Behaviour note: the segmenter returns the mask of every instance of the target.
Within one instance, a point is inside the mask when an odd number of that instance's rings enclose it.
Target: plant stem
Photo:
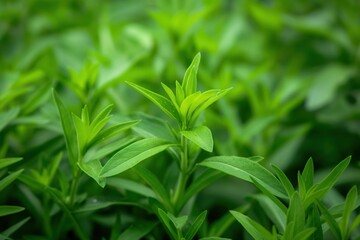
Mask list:
[[[177,213],[182,209],[178,209],[178,204],[185,191],[186,185],[188,178],[188,144],[187,139],[183,136],[181,136],[181,160],[180,171],[176,189],[173,200],[175,212],[175,214],[179,214]]]
[[[74,204],[75,198],[76,193],[78,184],[80,179],[81,173],[81,172],[78,167],[77,169],[74,176],[73,180],[71,184],[70,193],[70,197],[69,204],[70,208],[72,208]]]

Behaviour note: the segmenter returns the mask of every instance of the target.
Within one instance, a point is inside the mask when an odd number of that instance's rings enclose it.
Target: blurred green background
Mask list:
[[[48,152],[59,150],[59,128],[55,128],[53,123],[58,122],[56,109],[51,98],[51,89],[55,87],[72,111],[78,113],[83,105],[90,102],[93,111],[113,102],[115,115],[120,119],[141,112],[162,116],[157,108],[122,82],[127,81],[136,82],[160,93],[160,81],[174,87],[174,80],[181,80],[186,69],[197,52],[201,52],[202,56],[198,77],[200,89],[233,87],[232,91],[208,111],[204,117],[206,123],[213,131],[215,143],[215,155],[264,156],[267,164],[276,164],[294,178],[309,157],[313,157],[319,174],[350,155],[354,156],[351,165],[341,183],[359,183],[360,129],[360,0],[310,0],[298,1],[276,0],[259,1],[243,0],[176,0],[140,1],[122,0],[116,1],[62,0],[0,0],[0,117],[13,120],[12,127],[0,133],[0,157],[23,156],[29,162],[37,157],[46,142],[52,141],[53,145],[46,145]]]
[[[213,111],[206,114],[207,122],[215,132],[216,150],[219,154],[248,156],[260,155],[284,168],[295,169],[313,155],[318,166],[332,165],[348,155],[352,155],[356,161],[360,156],[360,91],[359,69],[360,65],[360,2],[355,0],[337,1],[231,1],[210,0],[198,1],[102,1],[0,0],[0,87],[1,91],[0,110],[7,110],[19,106],[21,116],[31,116],[43,108],[51,86],[69,89],[75,96],[70,95],[69,101],[85,103],[90,100],[96,102],[107,101],[114,102],[119,111],[124,115],[139,111],[157,111],[141,97],[120,83],[125,80],[139,82],[154,89],[160,81],[172,85],[175,79],[179,81],[195,53],[201,52],[203,56],[199,73],[199,81],[203,89],[217,87],[234,87],[230,95],[217,105]],[[77,72],[95,65],[99,68],[99,78],[91,85],[87,84],[84,76],[75,76]],[[34,105],[23,101],[37,94],[42,96]]]

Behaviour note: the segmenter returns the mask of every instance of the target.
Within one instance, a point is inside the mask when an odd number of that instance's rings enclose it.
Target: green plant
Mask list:
[[[111,239],[261,239],[358,239],[360,235],[358,188],[360,181],[359,157],[360,125],[359,43],[360,37],[358,13],[360,9],[358,1],[264,1],[202,0],[88,1],[0,0],[0,165],[8,165],[0,170],[0,210],[8,213],[14,210],[19,212],[0,217],[0,239]],[[347,155],[352,155],[352,161],[337,161]],[[317,161],[305,163],[311,155]]]
[[[182,84],[176,82],[175,94],[166,84],[162,85],[168,97],[165,97],[133,83],[127,83],[144,95],[158,106],[165,113],[173,119],[177,125],[176,128],[168,125],[170,132],[173,136],[174,141],[170,142],[162,139],[154,138],[142,139],[127,146],[116,153],[102,167],[99,158],[82,160],[78,163],[81,169],[97,181],[100,186],[104,187],[106,178],[117,175],[131,168],[149,185],[155,199],[150,201],[150,205],[173,239],[192,239],[200,227],[206,216],[206,211],[202,212],[194,221],[193,225],[184,232],[183,230],[188,220],[189,215],[181,215],[183,208],[189,199],[209,182],[204,182],[199,186],[188,186],[188,181],[196,169],[200,148],[212,153],[213,147],[213,141],[210,129],[198,122],[199,115],[212,104],[227,93],[231,89],[221,90],[211,90],[203,92],[197,91],[197,73],[201,54],[197,54],[185,74]],[[178,167],[178,179],[176,185],[167,189],[152,172],[142,167],[136,167],[139,163],[156,154],[168,148]],[[93,132],[91,126],[97,126],[99,122],[103,122],[102,127],[106,122],[107,114],[99,114],[90,125],[86,107],[82,112],[82,119],[74,117],[77,133],[80,156],[86,156],[88,145],[97,134],[97,132]],[[209,180],[217,176],[211,172],[206,172],[200,177]],[[63,123],[65,133],[71,128]],[[104,139],[105,135],[100,133],[99,139]],[[108,133],[115,134],[113,128]],[[77,146],[75,142],[67,146]],[[130,122],[130,126],[137,122]],[[86,125],[91,128],[86,130]],[[197,184],[195,180],[192,184]]]
[[[231,211],[232,215],[239,221],[254,239],[322,239],[331,237],[328,232],[331,230],[334,239],[349,239],[352,233],[360,223],[359,220],[360,216],[359,214],[351,216],[354,210],[358,207],[357,200],[358,195],[356,186],[350,189],[346,197],[345,202],[335,206],[328,207],[323,200],[326,195],[333,187],[350,162],[349,157],[338,164],[323,180],[318,183],[314,184],[314,168],[312,158],[308,161],[302,173],[298,172],[298,190],[295,190],[293,186],[282,170],[275,166],[273,166],[277,178],[286,191],[286,196],[279,199],[274,192],[268,186],[254,178],[252,178],[253,183],[264,193],[251,197],[260,204],[273,225],[272,231],[245,215],[235,211]],[[354,221],[349,221],[352,216]]]

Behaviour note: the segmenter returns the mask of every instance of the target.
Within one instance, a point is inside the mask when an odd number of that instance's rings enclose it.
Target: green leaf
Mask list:
[[[304,178],[303,177],[300,172],[300,170],[297,175],[298,177],[298,182],[299,192],[302,198],[305,199],[307,194],[307,190]]]
[[[345,202],[344,210],[342,216],[342,217],[339,223],[341,234],[343,239],[348,239],[349,237],[349,224],[351,215],[356,207],[358,191],[357,193],[357,187],[355,186],[353,186],[348,193],[346,197]]]
[[[179,107],[181,117],[183,122],[190,123],[192,114],[193,114],[193,109],[191,112],[190,108],[195,109],[199,106],[199,101],[197,101],[202,95],[200,91],[199,91],[185,97],[184,99],[181,103],[180,108]]]
[[[279,209],[282,213],[286,213],[287,209],[285,205],[271,193],[268,189],[263,186],[255,179],[251,177],[251,179],[255,186],[259,189],[275,204],[276,204]]]
[[[90,130],[89,137],[89,141],[91,141],[100,131],[106,124],[111,117],[109,115],[113,107],[113,105],[111,104],[104,108],[94,119],[91,123],[89,127],[89,132]]]
[[[295,235],[293,239],[296,240],[308,240],[311,235],[316,231],[316,228],[306,228],[308,229],[304,229],[304,230],[297,233]]]
[[[6,177],[0,181],[0,191],[1,191],[16,179],[23,171],[23,169],[19,170],[10,174]]]
[[[0,159],[0,169],[4,168],[21,160],[23,159],[21,158],[2,158],[4,159]]]
[[[348,157],[339,163],[322,181],[318,184],[313,185],[306,193],[306,195],[304,199],[304,207],[306,208],[316,199],[321,200],[326,194],[334,185],[338,179],[345,170],[350,162],[351,157]]]
[[[13,108],[5,112],[1,112],[0,115],[0,120],[1,118],[0,125],[0,132],[13,120],[16,118],[19,113],[19,108]]]
[[[0,240],[3,240],[8,238],[9,237],[20,228],[28,221],[30,220],[30,217],[28,217],[24,219],[17,223],[13,225],[7,229],[0,233]],[[3,238],[4,237],[6,238]]]
[[[185,96],[188,96],[192,94],[196,91],[197,85],[197,73],[199,65],[201,59],[201,55],[199,52],[194,58],[192,62],[186,71],[183,79],[182,88],[185,94]]]
[[[106,202],[102,202],[98,201],[100,202],[88,203],[75,210],[74,213],[80,213],[91,212],[99,210],[108,208],[108,207],[116,205],[127,206],[134,206],[142,208],[146,210],[149,210],[142,204],[140,204],[133,201],[122,201]]]
[[[192,113],[190,122],[195,121],[196,119],[200,114],[202,112],[211,105],[218,100],[228,93],[232,88],[227,88],[229,89],[219,90],[210,90],[203,93],[202,92],[201,104],[195,104],[197,105],[193,112]],[[204,98],[202,97],[205,96]]]
[[[16,213],[23,211],[26,208],[15,206],[2,205],[1,207],[0,205],[0,217]]]
[[[146,197],[156,198],[156,195],[154,191],[148,187],[142,184],[131,180],[118,178],[112,177],[114,178],[108,178],[106,182],[108,186],[110,186],[120,190],[126,190],[131,191],[137,193]]]
[[[357,228],[360,224],[360,214],[358,214],[355,218],[353,222],[352,222],[350,226],[349,231],[350,235],[354,230],[358,229]]]
[[[282,198],[286,198],[285,190],[284,189],[278,180],[274,175],[265,168],[258,163],[253,161],[246,158],[233,156],[220,156],[216,157],[211,157],[206,159],[198,165],[204,166],[218,170],[238,178],[251,182],[251,177],[257,180],[257,182],[269,190],[274,195]]]
[[[260,239],[269,240],[274,239],[273,235],[265,228],[261,225],[250,218],[239,212],[234,211],[230,211],[231,214],[235,217],[237,221],[241,223],[241,224],[252,237],[257,240]]]
[[[274,202],[271,198],[266,195],[261,194],[257,194],[257,195],[252,196],[252,198],[256,199],[259,203],[261,207],[266,214],[269,218],[276,226],[280,233],[284,232],[286,224],[286,207],[280,202],[285,209],[284,209],[280,207],[278,202]],[[279,201],[278,199],[275,200]]]
[[[88,145],[90,146],[103,142],[112,137],[119,134],[119,133],[124,131],[138,124],[141,121],[136,120],[135,121],[131,121],[120,123],[105,129],[98,133],[92,140]]]
[[[314,232],[309,240],[312,240],[323,239],[322,218],[321,220],[320,215],[320,213],[318,207],[315,205],[317,204],[311,204],[309,207],[308,211],[307,209],[308,214],[306,222],[306,226],[309,227],[315,227],[315,232]]]
[[[298,233],[304,229],[305,223],[305,210],[300,196],[298,192],[295,192],[292,196],[290,200],[290,202],[287,214],[287,223],[294,222],[294,233]]]
[[[138,137],[130,136],[131,137],[126,137],[107,144],[104,146],[98,146],[91,148],[88,150],[83,158],[83,162],[86,163],[95,160],[99,160],[110,154],[131,143],[139,139]]]
[[[174,239],[179,239],[176,228],[175,227],[173,223],[169,217],[166,212],[165,212],[160,208],[158,208],[158,215],[161,221],[164,225],[166,229],[172,237]]]
[[[108,177],[116,175],[129,169],[133,167],[139,163],[158,153],[163,151],[169,147],[175,144],[170,144],[166,141],[161,139],[153,138],[148,139],[143,139],[131,144],[118,152],[112,157],[109,160],[104,166],[100,173],[100,177]]]
[[[321,212],[323,217],[328,225],[330,229],[333,233],[335,235],[336,239],[341,239],[341,231],[337,222],[335,218],[331,214],[323,203],[317,200],[316,199],[316,204],[319,208]]]
[[[176,217],[172,214],[171,213],[167,213],[167,214],[169,218],[173,223],[176,229],[181,230],[185,225],[187,223],[188,217],[187,215],[184,216]]]
[[[295,191],[295,190],[293,186],[290,181],[282,170],[275,165],[272,165],[272,167],[274,170],[276,175],[279,179],[283,186],[287,194],[289,199],[293,194]]]
[[[95,180],[98,184],[100,186],[103,188],[105,187],[106,183],[106,179],[103,178],[105,177],[101,177],[99,176],[102,170],[102,166],[99,160],[92,160],[94,161],[86,162],[79,162],[78,165],[82,171]]]
[[[182,102],[180,106],[180,110],[181,116],[188,124],[192,124],[197,118],[200,114],[202,112],[208,107],[227,93],[231,88],[223,90],[215,89],[209,90],[202,93],[200,92],[196,92],[186,97]]]
[[[161,83],[162,86],[165,91],[175,107],[176,107],[177,111],[179,111],[179,105],[178,105],[176,97],[174,93],[168,86],[163,83]]]
[[[141,220],[140,221],[136,221],[120,235],[117,239],[120,240],[137,240],[141,239],[149,233],[157,224],[156,222],[152,222]]]
[[[136,90],[141,93],[155,104],[169,116],[173,118],[179,122],[180,124],[181,120],[180,117],[175,106],[173,105],[171,101],[163,96],[156,93],[133,83],[127,82],[127,84],[134,88]]]
[[[156,194],[158,199],[168,211],[174,210],[173,209],[172,204],[171,204],[169,196],[165,188],[161,182],[159,180],[156,175],[152,173],[152,172],[141,166],[136,166],[134,169],[135,172],[149,185]]]
[[[181,131],[181,134],[195,144],[201,148],[209,152],[212,152],[213,150],[213,140],[211,130],[205,126],[198,126],[191,130],[187,131]]]
[[[178,81],[176,81],[176,100],[179,107],[183,101],[185,97],[185,95],[184,91],[182,87]]]
[[[73,173],[75,173],[77,167],[78,147],[75,128],[72,120],[70,112],[66,109],[63,103],[57,93],[53,89],[53,96],[55,100],[60,117],[63,130],[65,138],[70,164],[72,168]]]
[[[307,162],[302,173],[302,177],[303,177],[306,189],[308,189],[313,185],[314,173],[314,167],[312,158],[310,158]]]
[[[178,142],[177,140],[171,132],[168,125],[168,122],[163,119],[148,115],[144,114],[136,114],[135,117],[141,119],[141,121],[138,125],[134,126],[133,130],[139,135],[144,138],[159,138],[168,140],[171,142]]]
[[[185,239],[188,240],[192,240],[195,236],[198,231],[203,223],[206,217],[207,213],[207,211],[205,210],[197,217],[193,223],[185,236]]]
[[[289,239],[293,239],[295,234],[297,233],[295,232],[294,231],[295,222],[294,221],[290,221],[288,222],[287,223],[286,228],[284,233],[282,237],[282,239],[286,240]]]

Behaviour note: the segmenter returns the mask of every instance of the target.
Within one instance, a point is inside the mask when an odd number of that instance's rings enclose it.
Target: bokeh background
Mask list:
[[[359,68],[360,64],[360,4],[357,0],[336,1],[234,1],[207,0],[201,1],[94,1],[2,0],[0,6],[0,82],[1,96],[0,110],[19,105],[24,115],[30,115],[41,106],[24,106],[23,100],[38,93],[45,99],[49,89],[53,86],[68,88],[84,103],[90,97],[97,101],[106,98],[112,99],[123,114],[139,111],[150,111],[148,102],[121,84],[124,80],[140,82],[157,91],[162,81],[171,86],[175,80],[181,80],[185,70],[197,52],[202,52],[202,60],[199,72],[199,83],[203,89],[234,87],[231,93],[205,116],[216,135],[216,149],[219,154],[260,155],[284,168],[295,169],[312,155],[319,168],[335,164],[348,155],[353,155],[355,160],[360,158],[360,92]],[[97,81],[91,88],[71,74],[96,63],[100,71]],[[17,92],[14,96],[9,97],[11,91]]]

